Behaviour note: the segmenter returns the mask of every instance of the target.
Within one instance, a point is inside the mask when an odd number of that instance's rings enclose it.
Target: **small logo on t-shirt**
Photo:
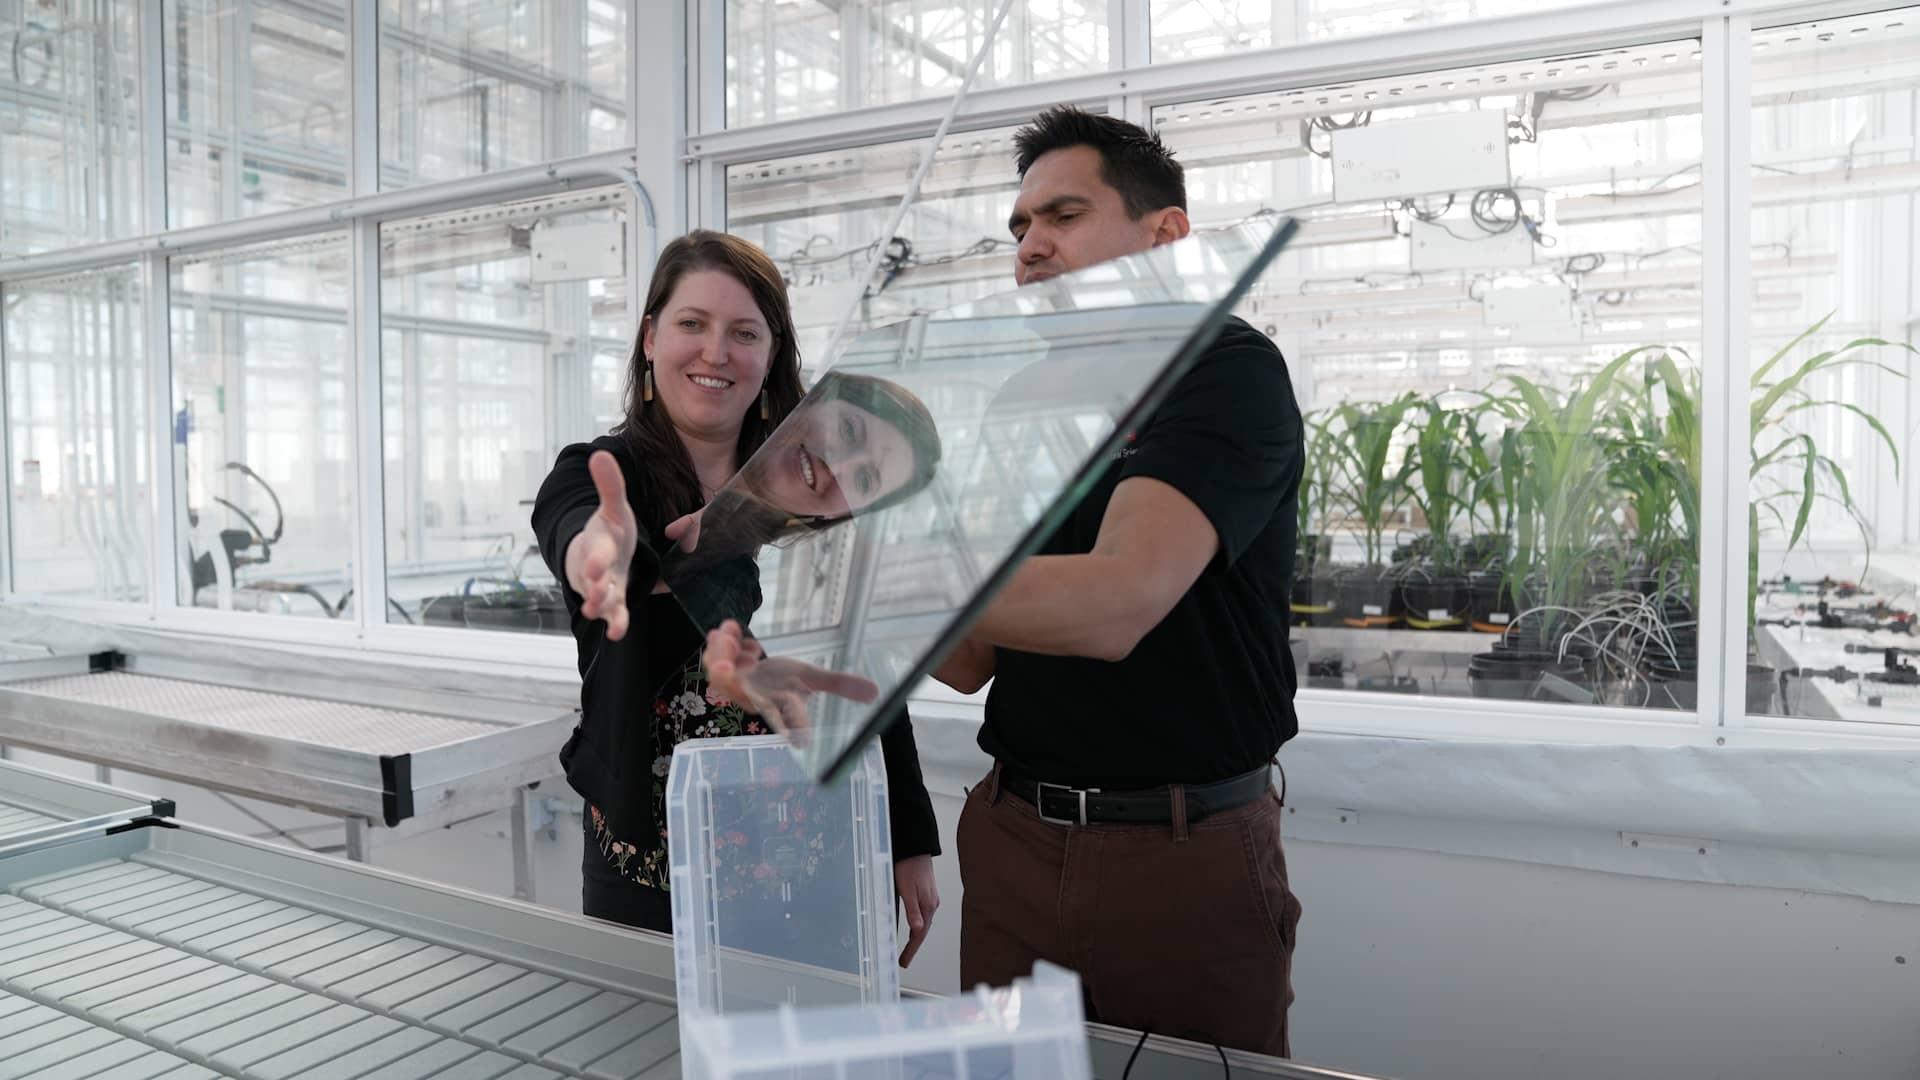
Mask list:
[[[1139,448],[1134,444],[1138,435],[1134,433],[1129,433],[1126,437],[1125,443],[1115,454],[1116,459],[1123,460],[1132,456],[1138,452]]]

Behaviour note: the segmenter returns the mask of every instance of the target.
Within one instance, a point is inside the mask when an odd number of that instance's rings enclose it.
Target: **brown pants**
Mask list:
[[[1042,821],[1033,805],[998,789],[999,766],[970,791],[958,826],[957,845],[962,880],[961,975],[963,987],[1008,985],[1043,958],[1080,974],[1089,1020],[1282,1057],[1289,1055],[1287,1010],[1291,1002],[1290,965],[1301,906],[1289,889],[1280,835],[1281,800],[1274,792],[1186,827],[1147,825],[1062,826]]]

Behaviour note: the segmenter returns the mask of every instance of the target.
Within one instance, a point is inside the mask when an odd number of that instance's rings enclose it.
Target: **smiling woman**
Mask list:
[[[770,459],[771,437],[800,401],[799,357],[785,285],[778,268],[758,247],[736,237],[701,229],[667,245],[655,268],[629,367],[625,417],[607,436],[563,449],[535,502],[533,524],[545,562],[561,582],[582,676],[582,719],[560,755],[570,784],[587,800],[583,908],[588,914],[662,931],[671,929],[664,798],[674,747],[683,740],[766,733],[761,718],[713,693],[699,663],[700,630],[685,614],[681,579],[662,576],[659,551],[669,523],[702,509],[745,460]],[[775,452],[790,465],[786,487],[838,505],[842,516],[913,481],[912,462],[921,457],[902,398],[871,390],[849,394],[831,418],[801,424],[803,439]],[[896,881],[913,929],[904,958],[911,959],[939,902],[930,865],[939,843],[908,723],[899,722],[883,741],[890,783]],[[723,587],[752,605],[761,593],[752,560],[723,559],[695,589]]]

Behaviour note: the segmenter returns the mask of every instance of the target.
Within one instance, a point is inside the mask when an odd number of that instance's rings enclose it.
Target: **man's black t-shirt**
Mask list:
[[[1295,542],[1298,488],[1303,464],[1302,423],[1283,358],[1270,340],[1236,317],[1186,376],[1039,552],[1053,555],[1091,552],[1113,491],[1122,480],[1145,475],[1173,486],[1205,513],[1218,535],[1219,551],[1193,587],[1125,659],[1117,663],[999,649],[979,743],[986,752],[1032,776],[1077,786],[1124,789],[1219,780],[1260,767],[1298,730],[1293,704],[1296,678],[1287,644],[1287,608]]]

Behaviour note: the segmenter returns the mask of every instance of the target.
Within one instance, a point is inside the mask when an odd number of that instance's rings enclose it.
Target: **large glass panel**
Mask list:
[[[624,264],[625,194],[613,188],[386,224],[382,230],[382,367],[389,622],[568,634],[568,621],[555,584],[537,551],[529,523],[532,500],[562,446],[605,433],[620,418],[631,339]]]
[[[1915,194],[1920,191],[1920,122],[1914,99],[1920,84],[1920,7],[1760,30],[1753,35],[1752,167],[1753,281],[1749,378],[1751,455],[1744,464],[1750,483],[1749,541],[1754,550],[1746,591],[1753,601],[1747,703],[1752,710],[1868,722],[1913,723],[1920,719],[1919,643],[1912,637],[1920,578],[1920,509],[1911,472],[1920,366],[1910,345],[1920,330]]]
[[[1181,61],[1232,52],[1347,37],[1356,37],[1482,18],[1536,12],[1566,6],[1555,0],[1149,0],[1153,61],[1159,62]]]
[[[139,157],[137,29],[139,4],[132,0],[67,0],[61,3],[0,3],[0,111],[0,256],[19,255],[137,234],[143,230]]]
[[[203,0],[165,0],[164,54],[168,169],[168,225],[191,226],[329,201],[346,195],[350,89],[347,85],[345,7],[340,2],[267,0],[220,4]]]
[[[703,629],[733,618],[748,624],[775,655],[797,649],[801,659],[872,680],[878,695],[864,704],[843,696],[815,694],[807,705],[812,723],[794,739],[811,772],[826,779],[857,760],[858,749],[1006,580],[1008,574],[1084,497],[1124,438],[1209,344],[1232,304],[1291,234],[1292,224],[1264,218],[868,332],[858,339],[702,513],[695,545],[666,556],[661,573],[682,605]]]
[[[1299,215],[1302,233],[1239,313],[1277,342],[1289,363],[1309,435],[1294,586],[1295,656],[1303,687],[1679,708],[1691,706],[1698,563],[1701,116],[1698,52],[1684,42],[1178,105],[1156,110],[1154,122],[1185,164],[1193,218],[1214,224],[1272,211]]]
[[[380,131],[383,189],[454,178],[623,146],[627,141],[628,61],[625,35],[634,6],[612,0],[528,0],[510,5],[475,0],[381,0]]]
[[[8,412],[12,583],[16,593],[139,602],[147,598],[151,539],[150,474],[140,278],[135,268],[119,267],[57,279],[8,284],[0,295],[4,318]]]
[[[347,366],[350,353],[346,316],[348,249],[344,235],[336,233],[177,259],[171,263],[171,319],[178,499],[174,514],[187,553],[178,584],[181,605],[316,617],[338,617],[350,603],[354,477]]]
[[[731,167],[727,174],[727,230],[758,244],[780,265],[790,286],[803,364],[809,371],[825,360],[824,349],[835,327],[853,308],[855,331],[1000,291],[1012,285],[1014,247],[1005,222],[1019,184],[1008,130],[953,135],[942,144],[918,197],[892,238],[880,238],[925,152],[925,140],[870,146]],[[855,283],[866,270],[877,245],[885,248],[880,272],[855,309]]]
[[[727,122],[732,128],[952,93],[979,47],[1002,0],[791,0],[728,0],[726,8]],[[974,83],[974,89],[1018,84],[1102,70],[1109,66],[1106,0],[1015,0]]]

